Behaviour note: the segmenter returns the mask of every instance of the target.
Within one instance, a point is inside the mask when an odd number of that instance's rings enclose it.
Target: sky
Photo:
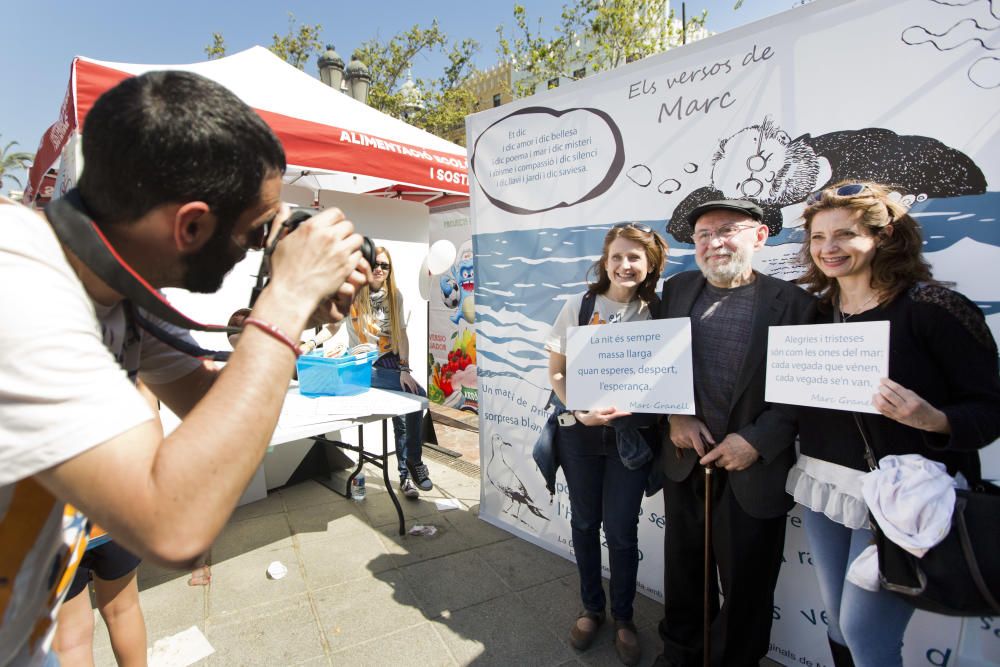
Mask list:
[[[450,39],[472,38],[481,43],[475,66],[484,69],[498,62],[496,26],[504,24],[508,33],[513,24],[513,0],[423,0],[419,2],[384,0],[333,2],[326,0],[241,0],[172,0],[165,2],[110,0],[28,0],[0,0],[4,28],[0,42],[0,69],[3,94],[0,98],[0,148],[16,140],[15,150],[34,152],[44,131],[55,120],[68,83],[71,61],[77,55],[108,61],[162,64],[184,64],[203,60],[214,31],[223,33],[230,54],[257,44],[268,46],[274,33],[286,34],[291,12],[298,24],[322,25],[322,41],[332,43],[346,60],[356,45],[374,37],[386,40],[416,24],[428,26],[435,17]],[[689,17],[708,10],[707,27],[714,32],[721,32],[790,9],[795,0],[745,0],[739,10],[732,9],[737,0],[689,0],[685,5]],[[549,28],[557,24],[565,0],[520,0],[532,22],[540,17]],[[414,77],[434,78],[440,74],[442,60],[418,57],[413,65]],[[305,70],[316,76],[315,59],[310,59]],[[679,17],[682,3],[673,0],[671,6]],[[2,191],[17,187],[7,178]],[[14,172],[23,182],[26,174]]]

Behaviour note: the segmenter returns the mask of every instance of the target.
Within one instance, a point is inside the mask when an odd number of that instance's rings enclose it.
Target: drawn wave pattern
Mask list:
[[[549,228],[476,234],[473,239],[477,265],[476,312],[477,334],[485,342],[477,348],[481,377],[519,377],[540,389],[548,390],[547,353],[543,347],[552,324],[567,299],[578,297],[585,290],[587,270],[601,254],[603,239],[611,225],[588,225],[565,228]],[[925,252],[940,252],[965,238],[1000,247],[1000,191],[985,194],[943,199],[930,199],[912,204],[911,212],[923,228]],[[697,269],[692,245],[679,243],[670,239],[671,253],[666,275]],[[768,245],[800,243],[805,239],[802,227],[786,227],[780,234],[768,241]],[[1000,312],[1000,301],[976,301],[987,314]],[[658,230],[665,230],[666,219],[642,221]],[[479,286],[492,284],[490,290]]]
[[[911,214],[920,224],[925,242],[924,252],[933,252],[945,249],[965,238],[993,245],[1000,245],[1000,227],[997,223],[1000,218],[1000,192],[988,192],[981,195],[971,195],[942,199],[929,199],[923,202],[915,203],[910,210]]]

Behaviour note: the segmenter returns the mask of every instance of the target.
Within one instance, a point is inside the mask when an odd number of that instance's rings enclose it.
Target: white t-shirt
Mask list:
[[[56,613],[85,547],[85,520],[30,478],[38,472],[51,468],[152,418],[152,411],[117,360],[137,368],[139,377],[152,384],[169,382],[190,373],[201,363],[127,327],[123,305],[96,309],[67,260],[47,220],[23,207],[0,203],[0,352],[0,645],[0,665],[42,665],[51,643]]]
[[[364,330],[359,317],[352,315],[348,324],[349,347],[353,348],[360,343],[368,343],[377,344],[379,356],[390,352],[392,348],[391,329],[391,322],[388,316],[388,297],[378,300],[379,307],[373,308],[373,321],[369,330]],[[400,325],[401,334],[406,336],[406,322],[404,318],[403,297],[402,293],[397,290],[395,294],[396,311],[395,316]]]
[[[621,303],[613,300],[603,295],[596,295],[593,313],[588,324],[600,324],[648,320],[652,317],[648,307],[641,299],[635,298],[627,303]],[[568,328],[578,326],[583,294],[572,296],[567,300],[555,321],[545,344],[545,350],[566,355],[566,334]]]

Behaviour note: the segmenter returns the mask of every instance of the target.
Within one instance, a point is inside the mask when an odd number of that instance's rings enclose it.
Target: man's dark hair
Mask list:
[[[260,116],[225,87],[202,76],[184,71],[155,71],[125,80],[99,97],[85,120],[82,144],[84,167],[78,186],[84,202],[98,224],[114,224],[136,220],[159,205],[201,200],[210,205],[223,231],[229,231],[241,213],[257,202],[263,179],[270,173],[284,173],[286,159],[280,142]]]

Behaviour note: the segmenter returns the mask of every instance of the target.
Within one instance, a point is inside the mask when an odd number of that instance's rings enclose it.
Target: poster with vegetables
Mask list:
[[[450,241],[457,250],[453,265],[442,274],[433,277],[429,292],[428,343],[428,397],[433,402],[457,409],[478,412],[475,321],[474,314],[475,269],[468,207],[453,210],[432,213],[429,240],[431,244],[442,239]]]

